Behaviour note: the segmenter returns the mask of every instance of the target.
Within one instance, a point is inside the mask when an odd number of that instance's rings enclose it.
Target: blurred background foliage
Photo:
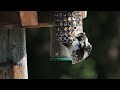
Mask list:
[[[84,30],[86,33],[89,39],[89,42],[93,45],[93,49],[91,54],[87,59],[80,63],[73,65],[72,66],[71,62],[50,62],[49,60],[50,40],[50,29],[48,28],[42,28],[32,29],[26,30],[27,44],[28,63],[29,79],[117,79],[115,78],[120,79],[120,59],[119,61],[120,43],[119,41],[120,37],[120,15],[119,11],[88,11],[88,15],[86,19],[84,19]]]

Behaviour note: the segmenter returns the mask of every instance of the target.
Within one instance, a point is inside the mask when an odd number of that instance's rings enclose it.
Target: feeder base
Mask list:
[[[72,61],[72,58],[50,58],[50,61]]]

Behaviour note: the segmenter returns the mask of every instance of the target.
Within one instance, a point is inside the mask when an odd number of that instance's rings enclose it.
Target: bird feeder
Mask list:
[[[78,62],[83,60],[85,52],[81,53],[82,50],[78,51],[77,50],[79,49],[74,50],[73,49],[80,47],[75,45],[77,45],[77,38],[78,38],[82,37],[80,36],[83,32],[83,19],[87,17],[87,12],[85,11],[55,11],[54,14],[55,26],[52,28],[51,33],[51,38],[50,36],[51,40],[50,53],[51,59],[49,60],[54,61],[72,61],[73,64],[78,63]],[[83,58],[78,58],[82,60],[77,60],[76,56],[81,56]],[[74,51],[76,54],[73,54],[73,50]],[[80,54],[78,55],[77,53],[78,53]],[[87,57],[86,55],[85,59]],[[90,47],[91,49],[91,46]],[[80,55],[81,54],[83,55]]]

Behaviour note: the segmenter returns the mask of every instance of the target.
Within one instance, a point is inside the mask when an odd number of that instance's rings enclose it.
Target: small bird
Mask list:
[[[65,46],[69,49],[70,54],[73,59],[72,64],[75,64],[84,60],[90,55],[92,49],[92,45],[88,42],[88,39],[85,33],[80,33],[79,37],[75,37],[77,38],[71,43],[67,44],[62,44]]]

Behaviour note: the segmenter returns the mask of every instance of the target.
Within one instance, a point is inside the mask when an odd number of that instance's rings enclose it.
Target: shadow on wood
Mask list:
[[[23,29],[18,29],[14,30],[0,30],[0,79],[26,79],[28,78],[27,71],[27,62],[26,47],[25,30]]]

